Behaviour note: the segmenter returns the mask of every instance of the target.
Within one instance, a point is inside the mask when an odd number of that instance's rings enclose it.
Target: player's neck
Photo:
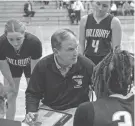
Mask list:
[[[19,49],[20,51],[23,44],[22,44],[17,48],[14,47],[14,50],[18,51]]]
[[[23,44],[21,44],[22,45],[18,48],[15,48],[13,47],[16,54],[16,55],[20,55],[20,52]]]
[[[97,23],[99,23],[100,22],[108,16],[108,13],[107,13],[103,16],[99,16],[95,13],[97,12],[94,12],[93,15],[94,18]]]
[[[57,64],[62,68],[66,68],[72,66],[71,64],[65,64],[65,63],[59,56],[55,56]]]

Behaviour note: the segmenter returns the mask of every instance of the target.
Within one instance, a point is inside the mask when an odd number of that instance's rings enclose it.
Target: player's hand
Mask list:
[[[36,121],[38,114],[37,112],[28,112],[30,113],[26,114],[25,118],[25,122],[28,124],[30,124]]]

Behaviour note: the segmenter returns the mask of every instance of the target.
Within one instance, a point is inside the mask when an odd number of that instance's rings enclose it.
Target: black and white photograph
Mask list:
[[[134,76],[134,62],[135,33],[134,28],[135,4],[135,0],[0,0],[0,126],[134,126],[134,97],[135,93]]]

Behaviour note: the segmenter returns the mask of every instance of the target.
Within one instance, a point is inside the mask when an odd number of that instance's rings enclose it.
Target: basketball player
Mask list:
[[[130,92],[131,86],[132,83],[133,85],[133,73],[132,69],[133,69],[131,56],[129,52],[123,50],[123,51],[117,48],[114,52],[109,53],[95,68],[92,78],[96,93],[97,97],[97,101],[93,102],[89,102],[81,104],[78,108],[75,114],[74,121],[74,126],[134,126],[133,122],[134,116],[134,96],[132,92]]]
[[[82,17],[80,24],[80,33],[79,37],[80,47],[80,53],[83,54],[90,59],[96,64],[98,64],[110,51],[112,47],[113,50],[116,46],[120,45],[122,33],[120,20],[116,17],[113,17],[113,16],[109,14],[110,4],[111,4],[110,0],[104,1],[100,1],[94,0],[93,2],[92,0],[93,11],[94,12],[90,14]]]
[[[10,69],[8,69],[9,73],[11,72],[12,76],[13,79],[15,84],[15,88],[16,92],[13,92],[9,91],[8,94],[8,108],[6,118],[9,119],[14,119],[15,115],[16,107],[16,99],[18,92],[20,80],[23,72],[26,78],[27,82],[28,83],[31,73],[34,67],[38,61],[42,54],[42,48],[40,40],[35,36],[29,33],[25,32],[25,26],[20,22],[16,20],[12,19],[6,23],[5,28],[4,34],[0,37],[0,61],[3,62],[7,61],[8,64]],[[8,88],[8,83],[5,79],[5,82],[4,82],[7,88]],[[7,70],[6,68],[5,70]]]

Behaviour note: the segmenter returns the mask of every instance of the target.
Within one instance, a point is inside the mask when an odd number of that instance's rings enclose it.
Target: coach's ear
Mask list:
[[[55,48],[52,49],[55,55],[57,55],[58,54],[58,50]]]

